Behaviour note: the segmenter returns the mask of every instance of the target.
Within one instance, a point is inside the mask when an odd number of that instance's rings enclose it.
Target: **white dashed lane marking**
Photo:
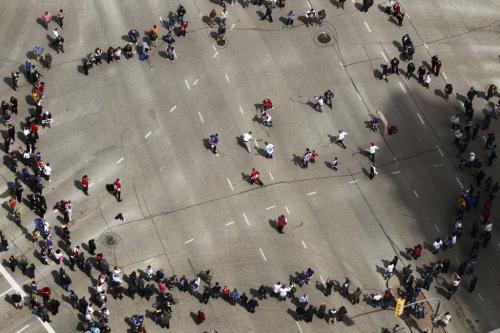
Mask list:
[[[250,223],[247,217],[246,213],[242,213],[244,219],[247,225],[250,225]]]
[[[170,110],[170,112],[173,112],[177,107],[177,105],[174,105]]]
[[[310,196],[314,195],[318,192],[315,191],[313,192],[311,192],[305,195]]]
[[[462,183],[458,177],[457,175],[456,180],[462,190],[464,188]]]
[[[230,81],[228,74],[226,72],[225,77],[227,82],[229,83]]]
[[[241,114],[244,114],[243,108],[240,106],[239,105],[239,110]]]
[[[437,232],[439,233],[440,231],[439,227],[435,224],[434,225],[434,226]]]
[[[264,261],[267,262],[267,259],[262,249],[260,247],[259,249],[260,253]]]
[[[438,145],[436,145],[436,147],[441,156],[444,157],[444,155],[442,151]]]
[[[232,190],[233,192],[234,188],[229,178],[227,178],[227,181],[231,190]]]
[[[273,206],[267,207],[266,210],[270,210],[276,207],[274,204]]]
[[[152,133],[150,130],[145,136],[146,140]]]
[[[269,177],[270,175],[271,180],[274,180],[274,178],[271,172],[269,172]]]
[[[358,182],[358,180],[353,180],[348,182],[350,183],[348,184],[353,184]]]
[[[190,90],[191,89],[189,84],[186,78],[185,80],[185,84],[188,90]]]
[[[419,195],[416,190],[413,190],[413,192],[417,199],[419,199]]]
[[[425,123],[421,115],[419,114],[421,113],[417,113],[417,117],[418,117],[422,125],[425,125]]]
[[[446,72],[441,72],[442,75],[445,80],[448,81],[448,79],[445,73]]]
[[[230,28],[230,30],[233,30],[235,26],[234,22]]]
[[[392,174],[395,175],[393,174],[398,174],[402,172],[400,171],[394,171],[390,173]]]
[[[406,89],[405,89],[403,84],[400,82],[399,83],[399,84],[404,94],[405,92],[406,94]]]
[[[300,325],[296,320],[295,322],[298,328],[300,333],[304,333]],[[353,1],[354,3],[354,0]]]
[[[387,57],[383,51],[380,51],[380,52],[384,59],[386,63],[388,62],[388,58]]]
[[[122,157],[117,161],[115,162],[118,164],[120,164],[124,159],[124,157]]]
[[[371,33],[372,31],[369,26],[367,22],[365,20],[364,24],[366,28],[368,31],[369,32]]]
[[[16,331],[16,333],[20,333],[24,331],[31,326],[28,324],[26,325],[20,329]]]
[[[196,86],[199,81],[198,77],[193,83],[193,86]]]
[[[302,240],[301,242],[304,248],[307,249],[307,245],[306,245],[305,241]]]
[[[290,212],[287,206],[284,207],[286,212],[287,212],[288,216],[290,213]]]
[[[199,116],[201,122],[204,123],[204,120],[202,115],[201,112],[198,112]]]
[[[217,51],[216,51],[213,56],[213,58],[216,58],[218,56],[219,52]],[[215,47],[214,48],[215,50]]]
[[[227,226],[231,225],[235,223],[234,221],[231,221],[225,224],[225,226]]]
[[[186,244],[190,243],[190,242],[194,241],[193,237],[192,239],[190,239],[184,242]]]

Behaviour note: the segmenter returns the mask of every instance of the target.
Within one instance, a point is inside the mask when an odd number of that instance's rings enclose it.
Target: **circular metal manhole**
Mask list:
[[[325,30],[322,30],[317,32],[314,36],[314,40],[317,45],[328,47],[328,46],[332,46],[336,41],[333,34],[329,31]]]
[[[221,47],[223,47],[226,43],[227,42],[223,39],[219,39],[217,42],[217,45]]]
[[[105,232],[107,233],[103,233],[100,237],[101,242],[105,245],[104,246],[111,248],[115,248],[119,243],[121,239],[120,238],[118,235],[112,232]]]

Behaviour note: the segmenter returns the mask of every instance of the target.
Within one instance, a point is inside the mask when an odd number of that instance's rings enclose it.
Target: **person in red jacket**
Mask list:
[[[185,37],[186,35],[187,30],[188,26],[188,21],[186,21],[182,20],[180,24],[179,33],[179,37]]]
[[[85,195],[88,195],[89,182],[89,178],[86,174],[82,177],[81,182],[82,188]]]
[[[278,219],[277,224],[277,228],[278,232],[283,233],[283,228],[286,226],[287,222],[287,218],[283,215],[281,215]]]
[[[265,98],[262,103],[262,110],[265,111],[268,109],[274,109],[273,103],[271,99],[267,98]]]
[[[250,184],[253,185],[254,183],[258,183],[261,187],[262,186],[264,185],[262,181],[260,179],[260,172],[254,168],[252,168],[252,172],[250,176]]]
[[[121,200],[121,184],[120,179],[116,179],[114,183],[113,184],[113,192],[115,197],[116,197],[119,203]]]
[[[200,324],[204,321],[205,321],[205,313],[201,310],[199,310],[197,316],[197,323]]]

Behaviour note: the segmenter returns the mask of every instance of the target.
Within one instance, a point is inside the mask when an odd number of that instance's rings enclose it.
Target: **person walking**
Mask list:
[[[359,304],[361,296],[362,296],[362,292],[360,288],[358,287],[354,293],[352,295],[352,301],[351,301],[353,305],[355,304]]]
[[[423,85],[427,88],[431,87],[430,86],[431,80],[431,76],[430,72],[427,72],[423,77]]]
[[[265,14],[266,15],[262,16],[261,20],[269,19],[270,24],[272,21],[273,23],[272,13],[273,9],[271,3],[265,5],[266,10],[265,13]]]
[[[251,153],[251,142],[253,138],[252,135],[252,131],[250,131],[246,133],[243,133],[242,138],[242,140],[249,154],[250,153]]]
[[[345,136],[349,134],[342,129],[340,129],[339,132],[336,142],[337,144],[341,146],[345,149],[346,149],[346,147],[344,143]]]
[[[334,157],[334,159],[331,163],[330,161],[331,166],[334,171],[338,171],[339,162],[338,157]]]
[[[56,20],[58,24],[62,29],[63,27],[63,22],[65,15],[65,13],[63,9],[61,9],[57,12],[56,16]]]
[[[287,20],[285,24],[286,27],[293,26],[294,20],[296,15],[294,11],[293,10],[289,10],[291,11],[287,14]]]
[[[287,225],[287,219],[284,215],[280,215],[277,221],[277,229],[279,233],[283,233],[283,230],[286,225]]]
[[[421,83],[425,82],[424,81],[424,76],[426,73],[427,72],[425,66],[423,64],[418,68],[417,72],[418,76],[418,81]]]
[[[331,109],[333,108],[333,104],[332,102],[334,97],[334,93],[329,89],[326,91],[325,91],[323,95],[324,103],[328,105],[330,108]]]
[[[216,133],[211,135],[210,134],[209,140],[209,144],[210,148],[214,154],[217,154],[217,146],[219,142],[219,137],[218,133]]]
[[[371,144],[370,142],[370,146],[367,150],[370,159],[372,163],[375,163],[375,155],[379,147],[377,146],[372,142]]]
[[[85,174],[82,178],[81,181],[82,189],[84,194],[88,196],[89,183],[90,179],[89,179],[88,175]]]

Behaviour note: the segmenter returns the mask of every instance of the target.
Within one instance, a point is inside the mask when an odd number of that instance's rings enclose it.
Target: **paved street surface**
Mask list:
[[[343,11],[334,0],[291,0],[273,12],[273,22],[259,20],[266,8],[228,4],[226,46],[217,45],[206,17],[214,7],[219,14],[221,7],[216,0],[183,0],[189,23],[186,38],[175,38],[177,60],[172,64],[164,55],[165,42],[159,40],[148,61],[139,61],[136,53],[132,59],[92,67],[88,76],[83,75],[82,58],[98,47],[125,46],[129,29],[138,29],[141,38],[156,23],[161,35],[167,32],[158,19],[177,9],[179,2],[110,0],[104,1],[59,1],[29,5],[15,1],[4,2],[0,16],[0,71],[5,78],[0,86],[0,100],[8,100],[12,94],[19,100],[19,113],[11,120],[19,132],[26,116],[35,110],[30,97],[32,87],[21,73],[17,92],[10,87],[10,71],[21,68],[36,43],[54,55],[51,70],[41,69],[46,87],[44,106],[55,118],[51,128],[40,129],[39,151],[52,168],[51,182],[45,182],[44,192],[49,208],[45,218],[53,227],[61,225],[61,214],[51,209],[58,200],[72,200],[74,221],[70,223],[72,243],[76,246],[94,238],[99,252],[126,275],[135,270],[164,268],[167,275],[185,276],[192,280],[199,271],[211,270],[214,281],[248,293],[262,284],[270,287],[278,281],[288,283],[289,276],[311,267],[315,272],[309,284],[297,290],[296,296],[307,293],[311,304],[347,308],[349,320],[332,325],[316,317],[311,323],[295,320],[295,304],[271,298],[260,301],[255,314],[219,299],[204,305],[188,293],[171,291],[181,302],[173,307],[171,330],[177,332],[325,332],[377,332],[400,324],[400,332],[423,332],[431,327],[429,305],[453,316],[447,332],[487,332],[500,327],[499,309],[500,241],[496,219],[500,210],[495,200],[491,216],[494,223],[492,240],[486,249],[480,248],[476,271],[479,280],[473,293],[467,291],[472,275],[463,276],[458,292],[448,301],[444,291],[459,263],[467,258],[472,241],[469,234],[473,222],[478,222],[487,194],[483,189],[479,206],[464,214],[464,233],[455,247],[433,256],[429,249],[435,239],[452,233],[459,193],[474,182],[470,169],[458,169],[458,162],[472,151],[483,161],[483,170],[496,181],[500,179],[498,160],[488,168],[483,129],[460,157],[453,141],[449,118],[454,112],[463,112],[463,98],[472,85],[481,93],[474,100],[474,122],[481,122],[490,106],[482,96],[490,83],[499,86],[500,3],[496,1],[400,1],[406,18],[401,28],[375,3],[367,13],[360,12],[361,3],[347,0]],[[22,229],[8,215],[9,186],[16,178],[5,162],[1,167],[3,216],[0,227],[10,242],[10,251],[1,253],[4,264],[0,280],[0,332],[77,332],[83,316],[73,309],[57,280],[59,266],[51,258],[47,267],[40,262],[37,245],[29,241],[35,215],[23,204]],[[359,286],[366,297],[388,288],[383,276],[384,266],[396,255],[400,257],[396,270],[409,263],[420,266],[443,258],[452,261],[449,273],[440,275],[423,295],[428,299],[426,319],[417,322],[413,316],[396,318],[392,307],[383,312],[362,301],[354,306],[336,291],[327,298],[323,293],[325,279],[351,280],[351,293]],[[13,255],[35,263],[38,287],[51,286],[54,297],[61,301],[60,313],[44,326],[27,305],[17,311],[8,299],[19,285],[29,297],[31,280],[18,269],[11,273],[7,259]],[[415,46],[414,62],[417,68],[437,53],[443,64],[439,77],[433,76],[429,89],[403,75],[390,75],[387,83],[380,77],[383,64],[398,56],[402,35],[409,34]],[[132,314],[148,314],[145,323],[149,333],[164,331],[151,320],[154,300],[109,297],[110,326],[114,332],[127,332]],[[37,20],[46,9],[55,14],[60,7],[66,11],[64,24],[65,52],[58,54],[48,45],[55,22],[46,30]],[[77,268],[74,272],[66,265],[76,295],[89,297],[99,273],[94,267],[91,280]],[[365,125],[378,111],[400,131],[391,136],[372,131]],[[274,100],[273,127],[263,127],[257,107],[265,97]],[[321,114],[314,109],[313,98],[330,88],[335,94],[332,111],[326,104]],[[328,14],[322,26],[306,26],[304,16],[311,6]],[[378,174],[372,181],[368,177],[370,162],[364,152],[373,141],[380,148],[375,156]],[[420,243],[425,245],[421,260],[408,262],[401,252]],[[122,202],[118,202],[105,188],[117,178],[122,179]],[[304,170],[299,164],[306,148],[318,151],[319,157]],[[203,141],[215,132],[220,135],[219,154],[212,154]],[[274,230],[274,222],[282,213],[289,219],[283,235]],[[247,180],[253,168],[259,169],[264,186],[250,185]],[[250,130],[254,137],[250,154],[238,138]],[[345,150],[333,141],[340,128],[348,132]],[[86,173],[90,178],[89,197],[81,191],[80,178]],[[298,14],[292,28],[283,26],[290,8]],[[265,159],[265,141],[275,144],[274,159]],[[446,102],[441,93],[448,82],[453,84],[454,94]],[[202,308],[207,320],[198,326],[192,317]],[[325,31],[333,40],[323,46],[316,38]],[[54,234],[54,248],[65,249],[60,237]],[[328,163],[336,156],[341,161],[337,172]],[[499,122],[493,118],[489,131],[498,134]],[[400,286],[395,275],[388,281],[390,288]],[[406,72],[407,62],[400,60],[399,68]],[[124,222],[114,219],[119,212],[126,218]],[[16,150],[21,143],[18,138],[11,150]]]

